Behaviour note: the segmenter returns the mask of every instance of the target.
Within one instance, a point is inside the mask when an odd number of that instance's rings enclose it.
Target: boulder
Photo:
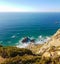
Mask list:
[[[30,41],[30,38],[26,37],[22,40],[22,43],[26,43]]]
[[[35,42],[35,39],[31,39],[30,42]]]

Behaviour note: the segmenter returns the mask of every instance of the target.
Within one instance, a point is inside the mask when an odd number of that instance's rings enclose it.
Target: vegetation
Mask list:
[[[29,55],[23,55],[25,56],[20,57],[22,56],[15,56],[17,57],[7,59],[3,64],[32,64],[37,62],[40,58],[41,57]]]
[[[20,57],[22,56],[18,56],[11,58],[7,59],[4,63],[1,64],[60,64],[60,57],[57,57],[53,59],[51,58],[43,58],[45,57],[42,58],[41,56],[37,56],[27,55],[23,55],[25,56]]]
[[[24,54],[31,55],[33,54],[30,50],[22,48],[12,47],[0,47],[0,56],[2,56],[4,58],[14,57],[18,55],[21,56],[26,55]]]
[[[30,50],[22,48],[12,47],[5,47],[1,46],[0,49],[0,56],[6,60],[2,63],[0,64],[60,64],[60,56],[55,56],[54,58],[50,57],[43,57],[42,55],[40,56],[41,55],[36,55],[31,52]],[[55,48],[53,45],[50,50],[49,48],[49,52],[53,51],[53,52],[57,50],[59,47]]]

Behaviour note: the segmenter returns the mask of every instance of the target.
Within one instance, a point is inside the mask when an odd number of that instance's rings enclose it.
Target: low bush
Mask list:
[[[0,47],[0,56],[2,56],[4,58],[14,57],[18,55],[21,56],[26,55],[24,54],[31,55],[33,54],[30,50],[22,48],[12,47]]]
[[[3,64],[32,64],[38,62],[39,59],[40,61],[41,57],[37,56],[27,55],[23,55],[25,56],[20,57],[22,56],[15,56],[17,57],[7,59]]]

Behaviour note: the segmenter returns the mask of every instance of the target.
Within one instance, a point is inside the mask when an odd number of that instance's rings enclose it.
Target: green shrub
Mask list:
[[[25,55],[23,56],[18,56],[11,58],[7,59],[3,64],[32,64],[38,62],[39,59],[40,61],[41,57],[29,55]]]
[[[36,55],[33,55],[33,54],[30,50],[22,48],[12,47],[0,47],[0,56],[1,56],[6,59],[4,63],[1,64],[60,64],[60,56],[57,56],[53,58],[45,57],[40,56]],[[53,46],[51,50],[55,50],[55,48]]]
[[[55,59],[51,58],[43,58],[40,56],[27,55],[23,55],[25,56],[18,56],[6,59],[7,60],[3,63],[1,64],[60,64],[60,59],[59,61],[60,57],[54,58]]]
[[[0,56],[4,57],[5,58],[13,57],[18,56],[16,55],[22,56],[26,54],[28,55],[32,55],[32,52],[30,50],[22,48],[12,47],[0,47]]]

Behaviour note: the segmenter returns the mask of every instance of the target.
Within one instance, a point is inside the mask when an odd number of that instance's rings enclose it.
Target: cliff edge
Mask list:
[[[37,53],[38,54],[42,54],[48,51],[53,47],[56,48],[60,46],[60,29],[58,29],[58,31],[50,38],[51,39],[47,41],[40,49]]]

